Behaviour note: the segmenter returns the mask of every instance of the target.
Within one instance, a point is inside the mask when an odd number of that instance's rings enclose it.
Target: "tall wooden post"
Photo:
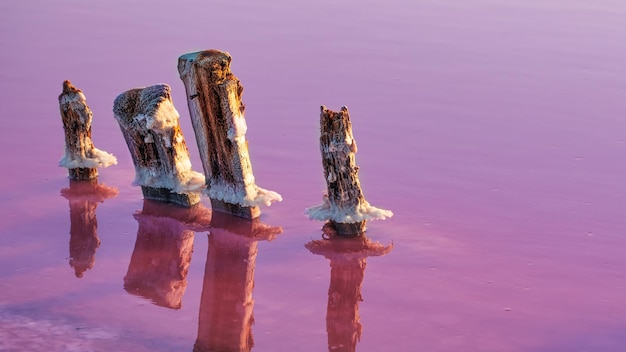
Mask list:
[[[182,300],[187,284],[187,276],[193,251],[194,231],[208,230],[211,212],[200,203],[190,208],[152,201],[144,199],[142,212],[134,215],[139,225],[135,245],[124,281],[124,289],[129,293],[150,299],[156,305],[173,309],[180,309],[182,305]]]
[[[347,107],[343,106],[338,113],[321,106],[320,123],[321,132],[320,139],[320,146],[324,175],[327,185],[327,193],[323,199],[323,204],[306,209],[305,213],[312,219],[325,221],[329,219],[331,226],[335,227],[337,235],[352,236],[360,235],[366,231],[366,220],[385,219],[394,215],[391,211],[377,208],[370,205],[365,199],[362,192],[358,176],[359,168],[356,164],[355,157],[357,150],[357,145],[352,132],[352,127]]]
[[[269,205],[273,202],[282,200],[280,194],[258,187],[255,182],[248,150],[248,143],[245,136],[247,129],[244,113],[244,106],[241,99],[243,88],[239,80],[230,70],[231,57],[228,53],[216,50],[208,50],[182,55],[178,60],[178,70],[186,89],[188,105],[206,177],[206,193],[211,198],[212,209],[246,218],[255,218],[260,215],[259,204]]]
[[[173,104],[169,86],[165,84],[161,84],[148,87],[133,89],[121,94],[115,99],[113,111],[126,141],[135,167],[136,175],[133,185],[140,185],[145,199],[176,203],[185,206],[192,206],[200,201],[200,193],[205,184],[204,175],[192,170],[187,147],[179,123],[179,116]]]
[[[381,256],[390,252],[392,247],[373,242],[362,236],[357,238],[343,238],[337,237],[330,240],[318,240],[307,243],[305,247],[315,254],[322,255],[330,260],[331,271],[326,321],[329,351],[354,352],[362,333],[362,326],[360,322],[359,304],[362,300],[361,292],[366,264],[366,257],[371,256]]]
[[[258,240],[273,240],[276,235],[282,232],[282,228],[269,226],[261,223],[258,218],[251,221],[214,211],[210,230],[208,251],[199,314],[198,336],[194,346],[193,352],[226,351],[250,351],[254,345],[252,332],[254,299],[252,295],[254,286],[254,274],[256,258],[258,251]]]
[[[67,168],[71,179],[78,180],[86,180],[96,178],[98,174],[97,168],[106,167],[117,164],[116,158],[111,154],[95,148],[91,138],[92,134],[91,128],[92,118],[93,114],[87,104],[85,96],[81,90],[73,86],[69,80],[63,81],[63,88],[62,92],[59,96],[60,111],[64,127],[65,135],[65,153],[63,157],[59,162],[59,166]]]
[[[118,193],[117,189],[104,185],[98,184],[97,178],[80,181],[70,179],[70,187],[61,190],[61,195],[69,200],[71,225],[70,228],[70,234],[69,251],[70,255],[69,264],[74,269],[76,277],[81,278],[86,270],[92,269],[95,263],[95,254],[97,249],[100,245],[100,240],[97,234],[97,226],[96,209],[98,204],[109,198],[116,197]]]

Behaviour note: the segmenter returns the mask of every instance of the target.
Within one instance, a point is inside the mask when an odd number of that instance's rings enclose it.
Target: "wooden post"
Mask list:
[[[93,268],[95,261],[95,254],[97,249],[100,245],[100,240],[97,234],[97,226],[96,209],[99,203],[107,199],[117,196],[118,192],[116,188],[109,187],[104,185],[98,184],[97,178],[87,180],[79,181],[70,178],[70,187],[61,190],[61,195],[69,200],[71,225],[70,228],[70,234],[69,251],[70,255],[69,264],[74,269],[76,277],[81,278],[86,270]]]
[[[193,251],[194,231],[207,230],[209,225],[210,217],[210,211],[199,203],[192,207],[181,207],[171,204],[144,200],[142,212],[134,215],[139,224],[135,245],[124,281],[124,289],[129,293],[150,299],[156,305],[173,309],[180,309],[182,305],[182,300],[187,284],[187,276]]]
[[[362,331],[359,312],[359,304],[362,300],[361,292],[366,264],[366,258],[370,256],[383,256],[391,251],[392,245],[386,246],[369,240],[364,236],[354,238],[345,238],[337,237],[330,240],[317,240],[307,243],[305,247],[315,254],[322,255],[330,260],[331,271],[326,320],[329,351],[355,351],[357,343],[360,339]]]
[[[200,193],[205,184],[204,175],[192,170],[188,150],[179,123],[179,116],[172,102],[169,85],[161,84],[143,88],[132,89],[121,94],[115,99],[113,111],[126,141],[135,167],[136,175],[133,185],[141,187],[145,199],[174,203],[186,206],[194,205],[200,201]]]
[[[328,110],[325,106],[321,106],[320,125],[321,129],[320,144],[324,174],[327,185],[327,193],[323,199],[323,204],[306,209],[305,213],[313,220],[329,220],[331,226],[335,228],[337,234],[345,236],[357,236],[366,232],[366,220],[385,219],[394,215],[391,211],[377,208],[370,205],[365,199],[362,192],[358,176],[359,169],[355,161],[355,155],[357,151],[356,141],[353,136],[351,123],[347,107],[343,106],[339,112]]]
[[[198,335],[193,352],[222,351],[250,351],[253,346],[253,336],[252,332],[254,300],[253,296],[255,263],[258,251],[258,241],[263,240],[271,241],[277,235],[282,232],[282,228],[265,225],[256,219],[250,220],[219,212],[213,212],[209,237],[209,243],[200,305]]]
[[[102,167],[106,167],[117,164],[116,158],[111,154],[95,148],[91,138],[92,134],[91,129],[92,117],[92,113],[86,102],[86,98],[81,90],[73,86],[69,80],[63,81],[63,90],[59,97],[60,111],[64,127],[65,135],[65,153],[63,157],[59,162],[59,166],[67,168],[71,179],[78,180],[86,180],[96,178],[98,174],[97,168]]]
[[[228,53],[216,50],[208,50],[182,55],[178,60],[178,70],[186,89],[188,105],[206,177],[206,193],[210,197],[213,210],[251,219],[260,216],[259,204],[269,205],[273,202],[283,200],[278,193],[266,190],[256,186],[249,155],[248,144],[245,135],[247,129],[244,113],[244,106],[241,100],[243,88],[239,80],[230,70],[231,57]]]

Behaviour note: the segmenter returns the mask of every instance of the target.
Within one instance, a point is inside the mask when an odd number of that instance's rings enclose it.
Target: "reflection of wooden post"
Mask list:
[[[391,211],[377,208],[370,205],[365,199],[362,192],[358,176],[359,169],[356,165],[355,156],[357,149],[356,141],[353,136],[351,123],[347,107],[343,106],[339,112],[329,110],[322,106],[320,120],[321,131],[320,144],[324,174],[327,184],[327,193],[324,197],[323,204],[315,207],[308,208],[306,212],[309,218],[317,220],[330,220],[331,224],[339,235],[353,236],[363,234],[366,229],[366,220],[384,219],[393,215]]]
[[[135,215],[139,225],[135,246],[124,281],[124,288],[129,293],[151,299],[156,305],[174,309],[180,309],[182,305],[182,298],[187,286],[186,279],[191,259],[193,248],[194,230],[207,229],[211,212],[200,204],[190,208],[184,208],[144,199],[143,211]]]
[[[114,165],[118,162],[113,155],[95,148],[91,139],[91,133],[92,113],[87,104],[86,99],[81,90],[73,86],[69,80],[63,81],[63,89],[62,93],[59,97],[60,111],[65,131],[65,153],[63,158],[59,161],[59,166],[67,168],[71,179],[78,180],[86,180],[94,178],[98,176],[97,168]]]
[[[249,155],[248,144],[245,135],[247,129],[244,113],[244,106],[241,100],[243,88],[239,80],[230,70],[231,55],[214,49],[182,55],[178,61],[178,70],[186,88],[188,104],[206,178],[207,193],[210,198],[213,209],[246,218],[256,218],[260,213],[258,206],[262,204],[269,205],[273,202],[283,200],[279,194],[256,186]]]
[[[271,240],[283,230],[278,227],[271,227],[261,223],[256,219],[251,221],[238,218],[231,215],[214,212],[209,237],[209,245],[200,307],[198,335],[193,352],[223,351],[250,351],[253,345],[252,326],[254,301],[252,295],[254,284],[254,274],[257,251],[257,244],[259,240]]]
[[[70,241],[69,246],[70,258],[69,265],[74,268],[76,277],[81,278],[86,270],[93,268],[95,261],[95,252],[100,245],[100,241],[97,234],[97,226],[96,209],[98,204],[109,198],[115,197],[118,193],[117,189],[103,185],[99,185],[96,178],[83,181],[78,181],[70,179],[70,187],[61,190],[61,194],[69,200],[71,225],[70,230]]]
[[[133,89],[119,95],[114,102],[114,115],[120,126],[135,165],[136,175],[133,185],[141,185],[144,198],[159,201],[176,203],[185,206],[190,206],[199,202],[200,198],[198,193],[204,184],[204,176],[192,170],[188,150],[179,123],[179,116],[171,100],[170,87],[164,84],[143,88]]]
[[[392,246],[385,246],[378,243],[374,243],[363,237],[357,238],[334,238],[333,240],[315,241],[310,242],[305,245],[312,253],[322,255],[330,259],[331,275],[328,297],[327,315],[326,317],[329,351],[348,352],[354,352],[362,332],[359,313],[359,304],[362,300],[361,291],[366,263],[366,257],[371,256],[380,256],[391,252]]]

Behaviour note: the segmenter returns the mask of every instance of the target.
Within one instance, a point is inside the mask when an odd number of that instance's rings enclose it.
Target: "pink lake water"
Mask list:
[[[104,2],[23,0],[0,2],[0,114],[4,128],[0,144],[0,351],[325,351],[626,351],[626,2],[614,0],[414,1],[290,2],[110,1]],[[183,53],[212,48],[228,51],[233,56],[232,69],[243,83],[251,158],[258,185],[281,193],[284,201],[264,209],[259,224],[238,225],[224,218],[208,227],[210,202],[193,213],[144,204],[140,188],[130,186],[135,174],[131,158],[112,111],[113,98],[128,89],[162,83],[171,85],[194,168],[202,170],[176,61]],[[319,105],[335,109],[348,105],[359,150],[357,157],[364,194],[370,204],[395,211],[391,220],[368,223],[367,239],[394,248],[380,251],[309,250],[321,239],[320,222],[306,219],[303,209],[320,203],[325,187],[318,142]],[[57,98],[65,78],[84,91],[93,114],[94,145],[117,156],[119,165],[100,170],[99,186],[70,187],[66,169],[56,166],[63,153],[64,139]]]

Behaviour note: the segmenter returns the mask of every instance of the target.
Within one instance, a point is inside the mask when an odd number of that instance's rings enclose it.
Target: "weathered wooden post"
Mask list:
[[[328,220],[338,235],[355,236],[365,233],[367,220],[385,219],[394,215],[391,211],[377,208],[370,205],[365,199],[362,192],[358,176],[359,169],[355,161],[355,155],[357,151],[357,145],[353,136],[351,123],[347,107],[343,106],[339,112],[334,112],[321,105],[320,125],[321,129],[320,144],[324,174],[327,185],[327,193],[323,199],[323,204],[306,209],[305,213],[313,220]]]
[[[224,351],[250,351],[253,346],[253,336],[252,332],[254,300],[253,296],[255,264],[258,251],[258,241],[265,240],[270,241],[282,232],[282,228],[265,225],[257,219],[249,220],[218,212],[213,212],[209,237],[209,242],[199,314],[198,336],[194,346],[193,352]]]
[[[367,256],[382,256],[392,251],[392,245],[387,246],[369,240],[364,236],[355,238],[345,238],[337,237],[330,240],[316,240],[308,243],[304,246],[315,254],[322,255],[330,260],[331,269],[326,321],[329,351],[347,351],[354,352],[362,333],[362,326],[360,322],[359,303],[363,300],[361,294]]]
[[[182,305],[182,300],[187,284],[187,276],[193,251],[194,231],[202,231],[208,229],[210,221],[210,211],[200,203],[192,207],[180,207],[176,205],[152,201],[144,199],[142,212],[134,215],[139,224],[135,245],[124,281],[124,289],[131,294],[150,299],[156,305],[173,309],[180,309]]]
[[[145,199],[176,203],[185,206],[192,206],[200,201],[200,194],[205,182],[204,175],[192,170],[188,150],[179,123],[179,115],[175,108],[171,98],[170,87],[164,83],[150,87],[133,89],[120,94],[115,100],[113,110],[115,118],[118,122],[127,144],[134,163],[136,174],[133,185],[141,187]]]
[[[100,240],[97,234],[97,226],[96,209],[97,205],[107,199],[117,196],[118,192],[116,188],[109,187],[98,183],[97,178],[79,181],[70,178],[70,187],[61,190],[61,195],[69,200],[71,225],[70,230],[69,255],[70,254],[69,264],[74,269],[76,277],[81,278],[86,270],[93,268],[95,261],[95,254],[97,249],[100,245]]]
[[[60,111],[64,127],[65,135],[65,153],[63,157],[59,162],[59,166],[67,168],[71,179],[78,180],[86,180],[96,178],[98,174],[97,168],[102,168],[117,164],[116,158],[111,154],[95,148],[91,138],[92,135],[91,126],[93,114],[86,102],[86,98],[81,90],[73,86],[69,80],[63,81],[63,90],[59,97]]]
[[[249,156],[248,145],[245,135],[247,127],[244,115],[244,106],[241,100],[243,88],[239,80],[230,70],[231,57],[228,53],[216,50],[208,50],[181,55],[178,60],[178,71],[186,89],[188,105],[206,178],[206,192],[210,199],[214,210],[252,219],[260,215],[259,204],[269,205],[273,202],[283,200],[278,193],[261,188],[256,185]]]

